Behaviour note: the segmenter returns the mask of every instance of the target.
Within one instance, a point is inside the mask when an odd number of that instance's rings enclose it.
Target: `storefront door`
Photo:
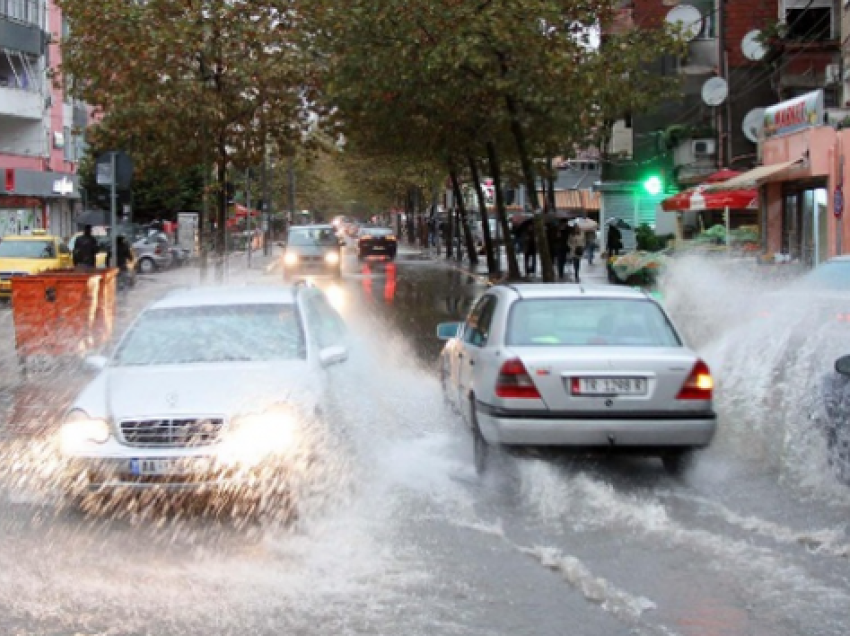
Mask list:
[[[786,187],[783,197],[782,228],[782,252],[790,256],[792,260],[798,260],[807,266],[814,266],[826,259],[828,252],[828,190],[820,184],[794,184]]]

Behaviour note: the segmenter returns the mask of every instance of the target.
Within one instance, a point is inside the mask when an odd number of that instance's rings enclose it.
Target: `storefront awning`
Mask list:
[[[730,190],[743,190],[756,188],[768,181],[773,177],[803,162],[803,157],[795,160],[781,163],[758,167],[721,183],[711,185],[704,190],[709,193]]]

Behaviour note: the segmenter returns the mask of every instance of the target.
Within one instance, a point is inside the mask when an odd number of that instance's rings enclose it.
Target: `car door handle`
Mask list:
[[[469,362],[470,366],[474,366],[475,364],[475,363],[474,359],[470,359]]]
[[[458,356],[458,358],[462,360],[464,357],[463,353],[459,353]]]

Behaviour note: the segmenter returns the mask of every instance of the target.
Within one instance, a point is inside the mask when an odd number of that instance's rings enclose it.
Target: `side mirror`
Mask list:
[[[835,361],[835,371],[845,376],[850,376],[850,355],[846,355],[839,358]]]
[[[319,359],[322,366],[328,366],[346,361],[348,358],[348,352],[346,348],[342,346],[330,346],[319,351]]]
[[[106,367],[108,363],[108,358],[104,356],[90,356],[85,359],[85,365],[91,369],[100,371]]]
[[[437,337],[442,340],[449,340],[456,337],[461,325],[459,322],[438,323],[437,330]]]

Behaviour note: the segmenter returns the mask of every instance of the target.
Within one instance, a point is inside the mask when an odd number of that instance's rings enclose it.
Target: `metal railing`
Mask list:
[[[13,21],[41,27],[43,23],[45,0],[0,0],[0,16]]]

